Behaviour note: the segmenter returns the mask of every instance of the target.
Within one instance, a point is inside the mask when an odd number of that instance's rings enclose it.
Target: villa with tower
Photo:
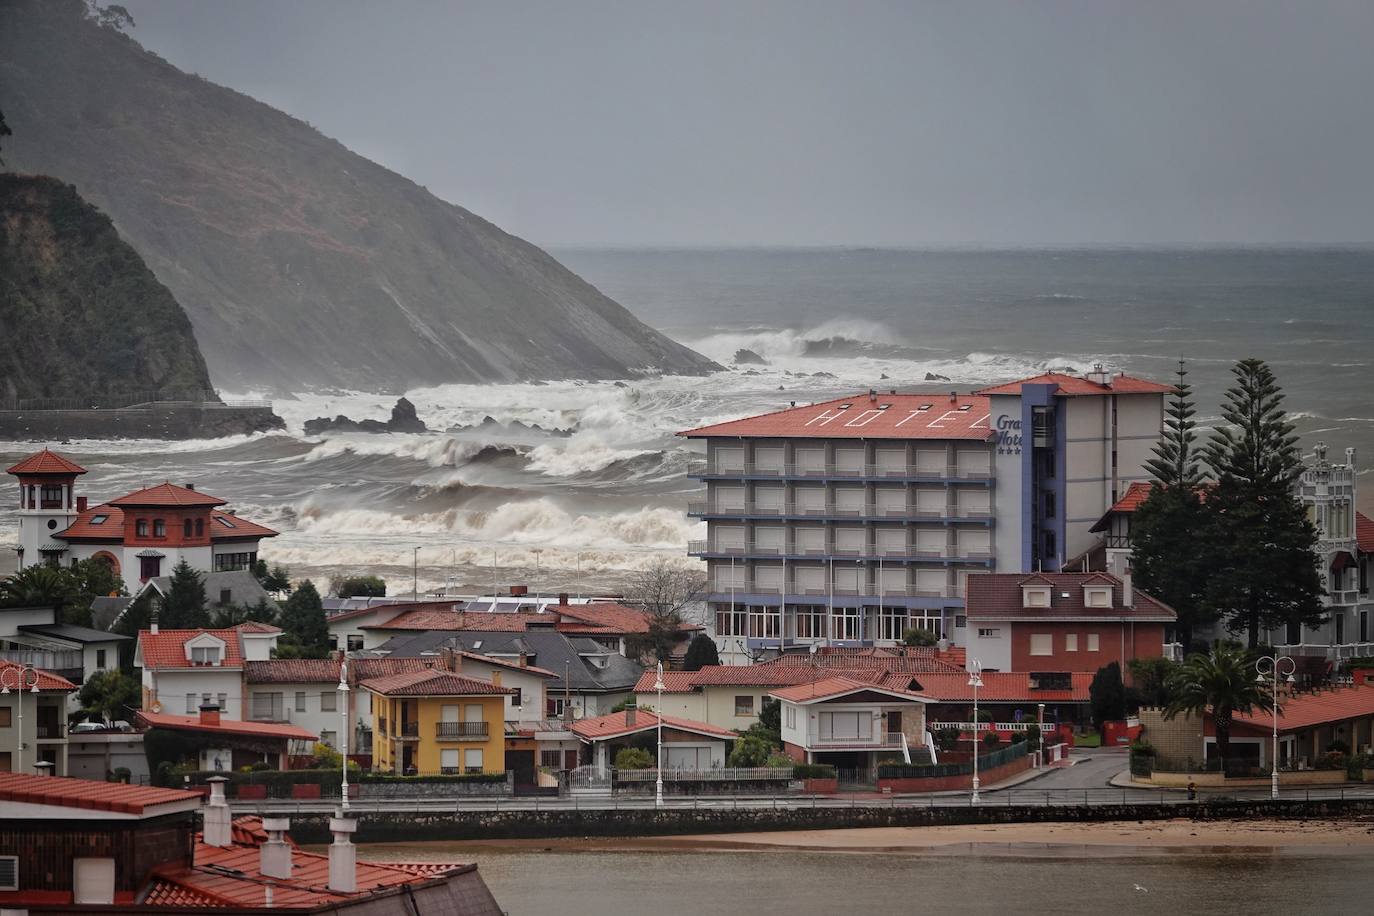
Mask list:
[[[226,500],[201,492],[193,484],[179,485],[166,482],[91,506],[87,496],[77,494],[76,478],[87,473],[84,467],[46,448],[7,469],[19,481],[19,538],[16,546],[19,570],[34,565],[72,565],[85,558],[106,560],[127,583],[142,582],[168,574],[183,559],[194,569],[206,573],[250,569],[257,558],[259,540],[277,535],[274,530],[224,511]]]

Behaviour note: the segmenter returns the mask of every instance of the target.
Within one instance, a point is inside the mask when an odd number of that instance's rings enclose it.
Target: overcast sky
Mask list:
[[[1374,2],[1141,2],[747,2],[434,2],[327,0],[124,0],[138,24],[133,36],[180,67],[253,95],[522,236],[545,245],[894,245],[981,243],[1326,242],[1374,240]]]

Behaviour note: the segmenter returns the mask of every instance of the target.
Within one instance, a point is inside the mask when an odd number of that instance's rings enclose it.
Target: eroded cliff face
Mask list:
[[[124,395],[149,392],[201,392],[211,387],[208,372],[185,312],[130,245],[120,238],[107,216],[81,198],[73,187],[50,177],[0,174],[0,337],[0,407],[16,399],[85,399],[79,406],[89,406]]]
[[[614,378],[649,372],[696,373],[717,368],[709,360],[655,332],[538,248],[343,147],[303,122],[236,92],[180,71],[118,31],[87,19],[81,0],[0,0],[0,104],[13,131],[4,155],[10,168],[59,176],[103,210],[187,311],[215,382],[233,388],[340,386],[395,389],[426,383],[547,378]]]

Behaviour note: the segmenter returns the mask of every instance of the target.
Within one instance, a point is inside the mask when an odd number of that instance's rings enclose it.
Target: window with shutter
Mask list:
[[[1032,634],[1030,638],[1030,654],[1033,656],[1048,656],[1053,654],[1053,639],[1052,634]]]
[[[0,856],[0,890],[13,891],[18,891],[18,856]]]

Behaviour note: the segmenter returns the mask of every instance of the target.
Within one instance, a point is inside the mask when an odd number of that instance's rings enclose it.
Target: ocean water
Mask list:
[[[281,530],[262,555],[318,580],[361,568],[384,574],[397,594],[409,590],[416,546],[419,589],[455,582],[472,591],[519,582],[547,591],[613,592],[633,569],[659,555],[682,556],[686,541],[702,531],[682,513],[695,486],[683,476],[691,448],[674,434],[681,429],[871,387],[929,390],[986,385],[1054,368],[1083,371],[1099,360],[1111,368],[1168,380],[1180,357],[1187,359],[1204,419],[1213,418],[1233,360],[1254,355],[1271,361],[1307,447],[1324,440],[1335,453],[1350,445],[1374,468],[1374,249],[1060,250],[1001,251],[555,251],[565,263],[652,325],[728,366],[705,378],[422,387],[407,393],[433,434],[303,436],[303,421],[317,416],[386,417],[396,397],[367,392],[314,392],[274,400],[288,433],[194,442],[74,441],[60,445],[90,470],[83,488],[96,501],[163,480],[188,481],[231,501],[234,510]],[[0,544],[14,541],[14,501],[0,505]],[[754,350],[767,365],[730,367],[735,351]],[[32,448],[0,442],[0,460],[13,460]],[[1374,509],[1374,483],[1360,495],[1363,508]]]

